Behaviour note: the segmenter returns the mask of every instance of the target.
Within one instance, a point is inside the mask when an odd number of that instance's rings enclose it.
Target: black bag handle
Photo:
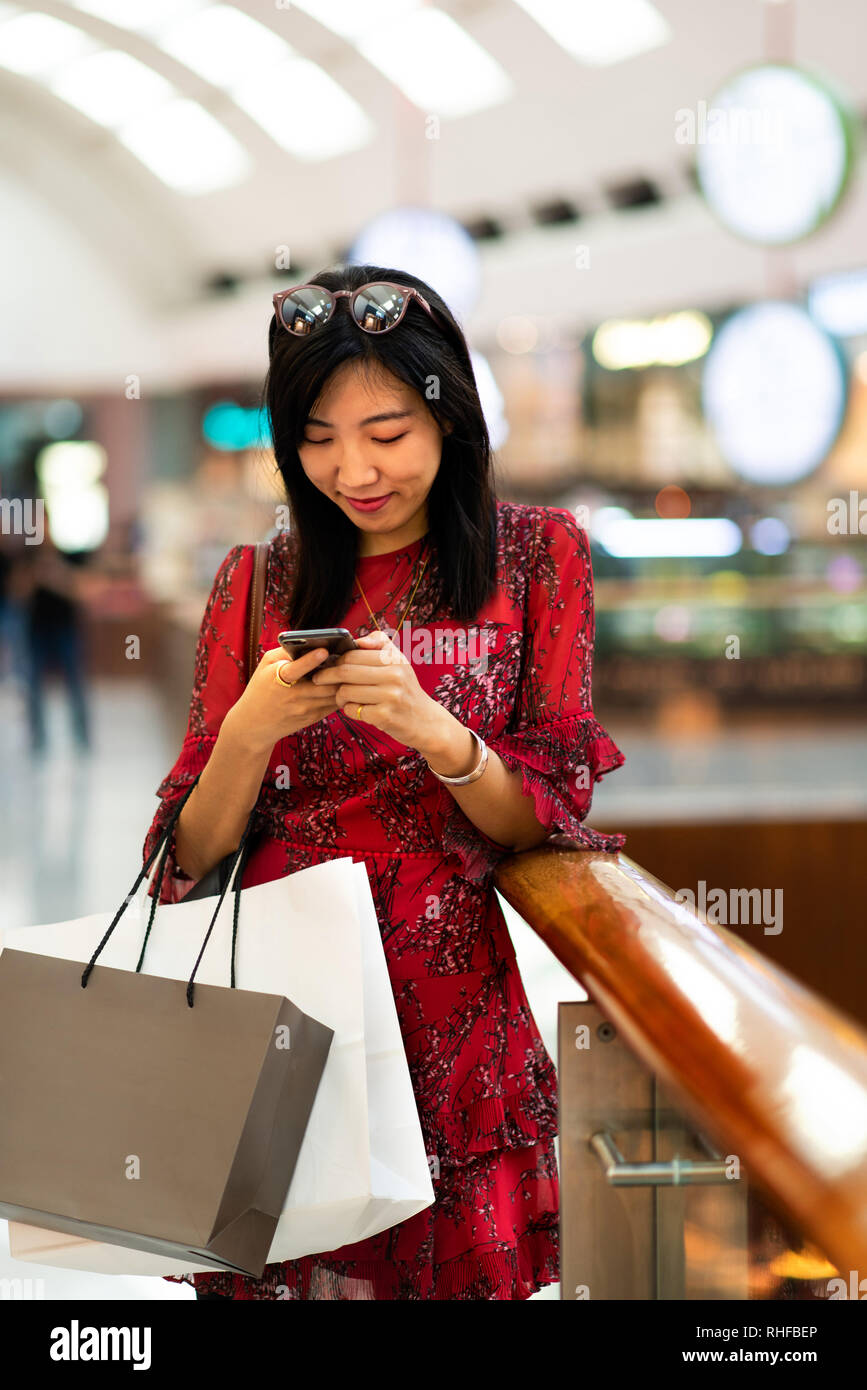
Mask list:
[[[195,974],[226,892],[238,865],[233,887],[235,895],[230,967],[230,988],[236,988],[235,959],[243,875],[252,845],[252,830],[256,809],[254,805],[236,851],[230,852],[233,857],[219,895],[219,900],[193,972]],[[155,881],[149,918],[136,971],[141,970],[150,933],[159,901],[171,832],[189,795],[201,776],[199,772],[175,810],[164,834],[164,852]],[[221,867],[231,855],[227,855],[220,862]],[[134,895],[137,885],[133,886],[129,896]],[[153,861],[152,855],[148,865]]]
[[[82,988],[86,988],[93,967],[129,903],[133,899],[138,888],[147,875],[158,853],[163,851],[154,883],[154,890],[149,918],[139,959],[135,968],[137,974],[141,971],[147,944],[159,902],[166,865],[171,834],[183,808],[199,780],[199,772],[179,801],[166,825],[163,836],[159,839],[147,859],[84,970],[81,979]],[[238,847],[234,852],[230,871],[222,888],[203,943],[187,985],[186,997],[189,1007],[193,1007],[194,979],[228,889],[234,878],[233,886],[235,898],[231,955],[231,988],[235,988],[235,958],[242,880],[251,841],[251,832],[257,808],[253,806]]]

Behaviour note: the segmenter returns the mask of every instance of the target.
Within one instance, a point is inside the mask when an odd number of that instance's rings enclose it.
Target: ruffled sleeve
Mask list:
[[[624,834],[602,834],[584,825],[596,783],[626,759],[592,714],[591,673],[595,627],[590,549],[586,533],[566,509],[540,508],[530,510],[536,519],[526,538],[528,562],[523,649],[518,692],[512,718],[505,732],[486,741],[511,771],[521,771],[523,793],[533,797],[537,819],[550,833],[565,833],[585,848],[615,853],[626,843]],[[466,877],[482,882],[511,851],[487,837],[470,822],[444,785],[444,849],[460,857]]]
[[[250,587],[252,582],[254,547],[240,545],[232,548],[219,567],[203,615],[196,648],[192,694],[185,737],[177,760],[155,792],[161,800],[144,842],[143,863],[163,837],[171,816],[188,787],[207,764],[225,715],[241,695],[245,684],[245,650]],[[196,881],[176,863],[175,829],[169,838],[169,850],[159,902],[179,903]]]

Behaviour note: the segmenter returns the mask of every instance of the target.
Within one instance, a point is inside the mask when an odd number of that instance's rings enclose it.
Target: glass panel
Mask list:
[[[718,1150],[669,1102],[664,1089],[657,1081],[654,1132],[654,1155],[657,1161],[669,1161],[676,1157],[701,1162],[721,1158],[732,1172],[741,1174],[712,1185],[665,1186],[656,1189],[656,1213],[658,1297],[665,1299],[716,1299],[758,1301],[824,1301],[848,1286],[830,1282],[845,1278],[816,1245],[782,1218],[750,1181],[748,1171],[728,1149]]]

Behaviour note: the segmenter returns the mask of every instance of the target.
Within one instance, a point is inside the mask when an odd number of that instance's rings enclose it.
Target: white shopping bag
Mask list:
[[[236,951],[236,987],[286,993],[299,1008],[332,1027],[335,1035],[269,1255],[269,1263],[335,1249],[383,1231],[433,1204],[434,1193],[366,868],[343,857],[241,891]],[[176,1274],[186,1271],[213,1272],[213,1268],[9,1222],[10,1252],[16,1259],[99,1272],[131,1274]],[[188,979],[216,905],[216,897],[158,906],[144,961],[145,973]],[[84,962],[90,958],[115,914],[104,913],[73,921],[5,932],[1,945]],[[98,960],[102,964],[131,970],[137,962],[151,905],[144,887],[121,918]],[[233,903],[231,890],[224,900],[196,976],[202,983],[229,985]]]

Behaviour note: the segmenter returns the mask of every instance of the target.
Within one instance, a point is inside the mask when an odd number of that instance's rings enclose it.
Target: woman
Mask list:
[[[318,274],[314,284],[276,295],[264,396],[293,522],[270,545],[258,666],[244,687],[244,635],[255,547],[234,546],[218,571],[201,626],[187,736],[176,764],[157,791],[162,800],[145,845],[149,855],[186,786],[203,771],[173,833],[161,900],[176,901],[238,842],[253,806],[257,838],[242,881],[246,887],[347,854],[367,866],[436,1194],[433,1206],[373,1238],[331,1252],[267,1267],[261,1281],[227,1272],[191,1276],[199,1295],[249,1299],[524,1299],[558,1278],[557,1075],[531,1014],[490,876],[499,859],[561,830],[589,848],[616,851],[624,839],[584,828],[594,782],[624,758],[593,717],[589,690],[593,633],[592,581],[587,535],[566,510],[497,503],[493,491],[489,442],[465,338],[441,297],[417,278],[390,268],[354,266]],[[359,645],[324,669],[317,651],[289,663],[276,638],[281,629],[347,627]]]

